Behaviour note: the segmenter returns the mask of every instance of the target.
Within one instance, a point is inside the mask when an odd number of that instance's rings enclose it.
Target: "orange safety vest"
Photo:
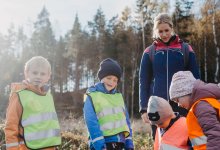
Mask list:
[[[186,123],[186,118],[184,117],[180,117],[164,134],[161,138],[160,132],[160,128],[158,126],[156,133],[154,145],[154,150],[161,150],[159,149],[168,150],[188,150],[189,148],[188,144],[187,146],[188,137],[188,133]]]
[[[187,124],[189,137],[192,144],[194,150],[206,150],[206,147],[207,139],[206,135],[204,135],[203,131],[199,124],[197,119],[194,113],[195,108],[197,104],[201,101],[205,101],[211,105],[214,108],[218,110],[218,114],[220,115],[220,102],[217,100],[213,98],[205,98],[197,101],[193,104],[187,116]]]

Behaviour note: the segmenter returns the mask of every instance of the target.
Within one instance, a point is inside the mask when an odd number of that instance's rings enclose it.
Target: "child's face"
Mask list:
[[[186,95],[175,99],[174,102],[178,103],[178,106],[182,107],[188,110],[190,109],[189,103],[190,101],[191,96],[190,95]]]
[[[118,82],[118,78],[117,77],[113,75],[111,75],[104,77],[102,80],[102,81],[104,84],[105,88],[109,91],[110,91],[116,87]]]
[[[30,84],[34,85],[38,87],[42,87],[46,83],[49,81],[50,77],[50,75],[48,67],[44,66],[34,65],[30,67],[25,73],[25,77],[30,83]]]

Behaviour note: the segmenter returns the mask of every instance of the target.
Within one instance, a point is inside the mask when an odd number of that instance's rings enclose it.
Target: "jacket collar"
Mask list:
[[[153,44],[155,44],[157,46],[162,47],[166,46],[175,45],[181,43],[182,41],[179,37],[178,35],[173,35],[167,43],[166,41],[166,43],[162,41],[162,40],[158,38],[154,40]]]
[[[100,82],[97,83],[93,86],[88,89],[87,92],[93,92],[97,91],[102,92],[108,94],[115,94],[117,91],[115,87],[113,90],[109,91],[105,88],[104,83]]]
[[[22,90],[29,90],[39,95],[46,95],[48,91],[49,90],[48,85],[46,85],[40,88],[35,86],[31,84],[26,80],[25,80],[20,83],[12,83],[11,86],[11,90],[12,92],[16,92]]]

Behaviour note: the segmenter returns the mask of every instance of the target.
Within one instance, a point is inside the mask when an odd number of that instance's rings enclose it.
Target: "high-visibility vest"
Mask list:
[[[204,98],[195,102],[192,106],[189,112],[188,111],[187,120],[188,132],[190,140],[194,149],[197,150],[205,150],[206,148],[207,139],[206,135],[204,135],[203,131],[198,122],[197,118],[194,113],[194,109],[195,109],[197,104],[201,101],[205,101],[211,105],[214,108],[218,110],[218,114],[220,114],[220,102],[217,100],[213,98]],[[201,111],[203,111],[202,109]]]
[[[188,139],[188,135],[186,123],[186,119],[185,117],[181,117],[163,134],[162,138],[160,132],[160,128],[158,127],[156,132],[154,146],[154,150],[188,150],[189,148],[188,144],[187,146]]]
[[[27,90],[22,90],[18,92],[19,97],[23,110],[21,121],[21,124],[24,129],[24,140],[27,147],[31,149],[40,149],[53,146],[60,145],[61,143],[60,128],[57,116],[55,109],[53,100],[52,96],[49,92],[44,96],[39,95],[31,91]]]
[[[119,133],[124,133],[125,137],[128,137],[130,133],[130,131],[126,121],[125,108],[124,102],[123,99],[122,94],[118,93],[112,94],[107,94],[100,92],[93,92],[89,93],[86,93],[91,97],[93,104],[94,108],[97,116],[101,131],[102,131],[104,136],[110,136],[115,135]]]

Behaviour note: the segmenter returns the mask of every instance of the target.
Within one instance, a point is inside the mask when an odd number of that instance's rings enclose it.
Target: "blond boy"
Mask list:
[[[47,59],[41,56],[35,56],[26,62],[24,69],[25,80],[20,83],[12,83],[11,88],[11,94],[9,100],[9,104],[7,109],[6,118],[5,136],[6,142],[6,150],[20,150],[37,149],[54,150],[56,145],[61,145],[60,129],[58,120],[54,105],[52,96],[48,90],[49,89],[46,85],[50,78],[51,72],[51,66]]]

